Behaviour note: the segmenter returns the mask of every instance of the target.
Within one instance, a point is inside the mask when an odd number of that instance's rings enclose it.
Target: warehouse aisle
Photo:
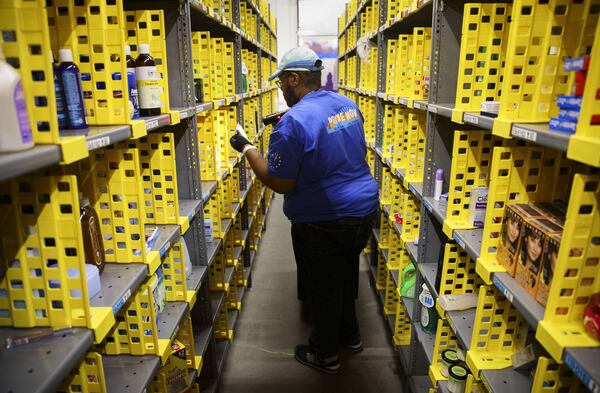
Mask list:
[[[261,243],[253,273],[253,288],[246,294],[242,311],[238,320],[232,345],[229,351],[221,383],[220,393],[256,392],[267,393],[294,393],[298,392],[331,393],[402,392],[400,370],[395,354],[390,345],[390,335],[380,314],[381,306],[368,282],[368,268],[365,261],[361,264],[361,285],[358,306],[358,312],[365,350],[356,355],[342,349],[342,370],[337,376],[326,375],[297,363],[293,357],[293,349],[296,344],[305,343],[308,336],[309,326],[300,320],[299,303],[296,298],[296,269],[292,251],[289,223],[282,212],[282,196],[278,194],[272,204],[267,224],[267,230]]]

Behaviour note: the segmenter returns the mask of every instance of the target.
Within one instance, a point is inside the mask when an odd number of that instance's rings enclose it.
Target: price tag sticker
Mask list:
[[[463,118],[464,122],[465,122],[477,125],[479,124],[479,118],[476,116],[465,113]]]
[[[513,135],[523,139],[535,142],[537,139],[537,132],[520,128],[522,127],[513,126],[512,129],[512,133]]]
[[[122,297],[117,302],[113,307],[113,311],[112,309],[114,315],[117,315],[118,313],[125,303],[129,298],[131,294],[131,289],[128,289]]]
[[[512,303],[514,298],[514,295],[508,289],[500,280],[495,274],[493,277],[493,282],[500,292],[502,292],[505,297]]]
[[[160,253],[160,257],[163,258],[165,254],[166,254],[169,249],[171,245],[170,241],[169,241],[161,248]]]
[[[458,243],[461,248],[465,249],[465,243],[463,239],[458,235],[456,231],[453,232],[453,237],[456,242]]]
[[[96,139],[87,141],[88,150],[94,150],[102,147],[107,146],[110,144],[110,138],[107,136]]]
[[[597,385],[589,375],[570,354],[566,354],[564,361],[579,378],[583,383],[591,392],[596,393],[600,393],[600,385]]]
[[[156,119],[152,120],[146,121],[146,129],[149,130],[154,129],[159,127],[159,123],[158,119]]]
[[[437,112],[437,107],[433,106],[429,106],[428,108],[429,112],[434,113],[436,113],[437,115],[438,110]]]

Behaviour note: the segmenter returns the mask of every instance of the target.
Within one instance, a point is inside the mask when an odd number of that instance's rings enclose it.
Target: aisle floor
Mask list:
[[[300,305],[296,296],[296,271],[290,236],[290,224],[282,212],[282,196],[278,194],[272,204],[267,224],[267,230],[262,239],[253,271],[253,287],[245,295],[242,311],[237,323],[232,344],[227,356],[220,389],[221,393],[253,392],[270,393],[336,393],[403,392],[400,362],[391,346],[390,333],[382,317],[380,304],[369,284],[367,260],[361,260],[360,292],[357,308],[365,351],[357,354],[341,349],[342,371],[336,375],[326,375],[298,363],[292,355],[295,344],[306,343],[310,326],[300,319]]]

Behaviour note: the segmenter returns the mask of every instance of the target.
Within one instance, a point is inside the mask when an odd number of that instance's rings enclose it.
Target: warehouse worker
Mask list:
[[[231,139],[231,145],[238,151],[243,152],[256,175],[265,185],[276,192],[284,194],[284,212],[292,223],[292,238],[302,284],[306,285],[306,293],[313,321],[313,326],[308,345],[296,345],[295,358],[301,363],[327,373],[337,373],[340,369],[338,346],[340,342],[355,352],[362,351],[362,343],[355,311],[355,300],[358,295],[359,256],[370,235],[378,202],[378,190],[365,159],[366,149],[362,115],[354,102],[342,95],[321,89],[322,60],[311,50],[304,46],[288,51],[283,57],[279,66],[268,80],[276,79],[290,109],[281,119],[272,132],[269,147],[268,160],[263,158],[254,146],[238,131]]]

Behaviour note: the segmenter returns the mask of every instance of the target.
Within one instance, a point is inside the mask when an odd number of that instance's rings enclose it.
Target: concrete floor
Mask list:
[[[391,345],[390,334],[381,314],[381,306],[369,284],[366,260],[361,264],[361,284],[357,310],[363,339],[364,351],[356,355],[341,349],[342,371],[336,375],[326,375],[298,363],[293,356],[293,349],[296,344],[307,343],[310,325],[301,321],[299,303],[296,296],[296,269],[292,249],[289,224],[282,211],[282,196],[278,194],[272,204],[267,224],[267,230],[262,239],[253,271],[253,288],[245,294],[242,311],[238,320],[221,379],[220,392],[225,393],[249,392],[276,393],[336,393],[403,392],[401,367]]]

